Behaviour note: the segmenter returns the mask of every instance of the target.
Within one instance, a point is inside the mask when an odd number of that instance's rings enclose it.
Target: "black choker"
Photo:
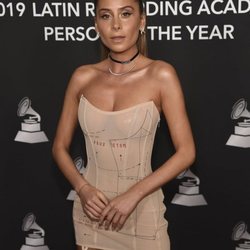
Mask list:
[[[139,49],[136,54],[130,59],[126,61],[120,61],[113,58],[112,57],[110,54],[108,55],[111,60],[117,63],[123,64],[127,64],[134,60],[139,54]]]

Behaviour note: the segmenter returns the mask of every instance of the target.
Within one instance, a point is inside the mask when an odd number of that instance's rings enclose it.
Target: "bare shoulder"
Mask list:
[[[72,74],[70,80],[68,87],[70,89],[72,89],[75,94],[75,95],[79,96],[82,89],[84,89],[87,85],[91,83],[96,76],[101,72],[101,67],[98,65],[101,63],[96,63],[98,64],[92,64],[82,65],[76,68]]]
[[[180,89],[180,81],[176,70],[174,66],[171,64],[167,62],[160,60],[155,60],[153,64],[152,62],[151,71],[152,77],[154,80],[154,84],[155,84],[159,87],[161,91],[165,91],[171,89],[176,89],[176,88]]]
[[[159,60],[155,60],[151,67],[151,78],[154,79],[154,85],[158,88],[161,99],[161,102],[165,101],[177,96],[182,96],[182,90],[180,81],[175,68],[174,66],[167,62]]]
[[[94,76],[95,70],[95,69],[94,65],[90,64],[88,65],[84,65],[80,66],[74,70],[74,71],[71,77],[71,81],[75,82],[74,83],[74,84],[81,85],[89,81],[90,78]]]
[[[151,70],[150,70],[154,77],[156,81],[162,82],[166,84],[166,83],[171,81],[172,79],[177,77],[177,73],[176,70],[173,65],[167,62],[160,60],[154,60],[152,64],[151,65]]]

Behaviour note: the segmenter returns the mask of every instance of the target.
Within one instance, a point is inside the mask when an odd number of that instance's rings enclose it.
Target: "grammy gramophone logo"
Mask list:
[[[47,247],[44,243],[44,239],[45,233],[43,229],[36,223],[36,218],[34,214],[32,213],[28,213],[23,220],[22,229],[25,233],[26,232],[25,242],[26,243],[21,246],[20,250],[49,250],[48,245]]]
[[[199,188],[200,180],[197,176],[192,173],[190,169],[188,169],[183,172],[177,176],[177,179],[181,179],[183,180],[179,186],[179,193],[175,194],[175,195],[171,202],[173,204],[181,205],[186,206],[198,206],[207,205],[207,203],[203,195],[199,193]]]
[[[250,113],[247,109],[247,104],[246,100],[242,98],[235,103],[232,109],[231,118],[234,120],[239,120],[240,118],[244,120],[240,120],[234,128],[234,134],[231,135],[226,144],[226,145],[244,148],[250,148]]]
[[[74,163],[77,169],[80,173],[82,175],[83,175],[85,171],[84,162],[83,160],[80,156],[74,159]],[[76,193],[74,190],[71,190],[67,197],[67,200],[74,201]]]
[[[232,236],[232,240],[236,241],[237,242],[237,246],[236,246],[235,250],[243,250],[250,249],[250,235],[247,230],[247,226],[245,222],[241,221],[242,222],[237,223],[233,230]]]
[[[40,126],[41,119],[40,115],[35,111],[32,109],[31,105],[31,101],[28,97],[24,97],[20,102],[18,105],[17,115],[23,118],[23,120],[21,124],[21,129],[17,134],[15,138],[15,141],[27,143],[36,143],[47,142],[48,140],[47,136],[45,134],[41,129],[41,124]]]

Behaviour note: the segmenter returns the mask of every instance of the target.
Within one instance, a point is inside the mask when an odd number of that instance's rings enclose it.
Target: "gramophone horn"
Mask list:
[[[34,214],[32,213],[28,213],[23,220],[22,229],[22,230],[27,232],[28,231],[32,229],[35,229],[39,231],[39,233],[40,231],[43,237],[45,235],[45,231],[35,222],[36,218]]]
[[[75,158],[74,163],[76,167],[78,170],[79,172],[82,168],[83,166],[83,159],[79,156],[80,157]]]
[[[176,178],[179,179],[181,179],[185,177],[186,176],[186,172],[189,171],[187,169],[185,170],[179,174]]]
[[[234,227],[232,235],[232,239],[236,241],[240,240],[241,239],[250,239],[250,235],[247,231],[247,226],[245,222],[242,221],[240,222]]]
[[[32,213],[28,213],[23,220],[22,229],[23,231],[27,231],[30,230],[31,227],[34,222],[35,222],[36,218],[34,214]]]
[[[237,119],[241,117],[246,117],[250,118],[250,113],[247,109],[247,103],[243,97],[242,99],[238,100],[234,105],[232,109],[231,118],[233,119]]]
[[[25,115],[31,104],[31,102],[29,98],[28,97],[24,97],[19,103],[18,106],[17,115],[20,116],[20,117]]]
[[[40,116],[37,112],[32,109],[31,105],[31,101],[28,97],[24,97],[19,103],[18,106],[17,115],[20,117],[27,115],[25,114],[30,114],[34,116],[38,119],[38,122],[42,121]]]

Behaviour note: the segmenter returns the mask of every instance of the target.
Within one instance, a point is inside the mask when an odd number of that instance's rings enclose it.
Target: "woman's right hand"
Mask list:
[[[89,184],[83,186],[80,190],[78,194],[80,198],[83,209],[88,217],[92,220],[97,220],[98,222],[103,211],[109,203],[109,201],[105,195],[99,190]]]

